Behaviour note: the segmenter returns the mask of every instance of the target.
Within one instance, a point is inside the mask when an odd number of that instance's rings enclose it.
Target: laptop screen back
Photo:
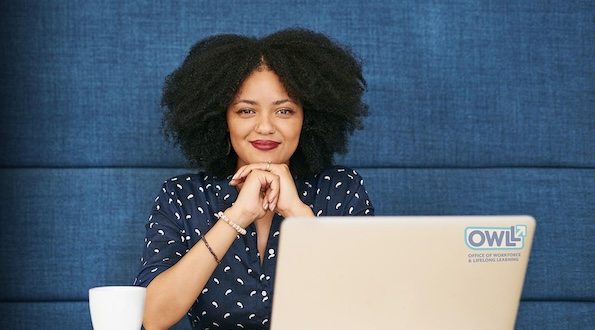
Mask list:
[[[272,330],[317,329],[513,329],[520,299],[536,221],[530,216],[455,216],[409,217],[395,216],[391,217],[348,217],[288,218],[282,224],[271,322]]]

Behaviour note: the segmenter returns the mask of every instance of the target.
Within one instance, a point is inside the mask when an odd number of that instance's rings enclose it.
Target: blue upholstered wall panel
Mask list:
[[[0,302],[0,309],[2,312],[2,318],[0,318],[0,329],[21,329],[25,330],[34,329],[86,330],[92,328],[88,304],[87,301],[65,301],[60,302],[36,302],[30,303],[18,302],[4,303]],[[169,330],[179,330],[190,329],[189,322],[184,318],[175,326]]]
[[[16,303],[0,305],[20,313],[26,310],[23,306],[25,301],[86,301],[88,288],[99,285],[131,283],[138,266],[139,252],[142,247],[143,229],[152,200],[160,187],[161,179],[185,171],[181,169],[6,169],[0,190],[12,193],[2,199],[1,220],[18,221],[18,225],[4,225],[0,237],[5,255],[0,281],[6,286],[0,293],[0,301],[11,301]],[[526,169],[365,169],[360,170],[380,214],[533,214],[539,222],[523,294],[525,301],[563,300],[563,306],[547,307],[568,313],[575,308],[571,301],[592,301],[595,285],[592,280],[593,264],[585,261],[593,259],[592,238],[595,234],[595,225],[592,219],[595,209],[593,190],[595,183],[595,171],[582,169],[563,170],[530,168]],[[527,313],[525,317],[539,320],[544,315]],[[571,313],[594,308],[590,303]],[[565,324],[581,321],[569,318]],[[88,191],[91,186],[94,193],[77,193]],[[54,305],[45,308],[62,308]]]
[[[0,320],[0,328],[7,329],[91,329],[91,324],[87,302],[42,302],[38,303],[0,303],[0,309],[5,312]],[[590,329],[592,325],[592,318],[593,308],[588,303],[580,302],[550,303],[546,302],[522,302],[518,314],[517,329]],[[183,318],[172,330],[190,330],[189,322]]]
[[[272,5],[267,1],[192,1],[147,3],[143,1],[28,1],[3,2],[1,12],[2,54],[1,107],[6,110],[0,116],[0,137],[3,141],[2,166],[181,166],[182,160],[176,152],[166,153],[169,148],[157,133],[160,121],[159,92],[164,76],[179,64],[191,44],[211,33],[227,32],[261,35],[283,27],[298,25],[322,31],[353,47],[365,61],[365,74],[369,82],[368,100],[372,111],[367,130],[356,135],[346,161],[357,166],[595,166],[595,134],[594,88],[595,56],[594,6],[591,1],[424,1],[293,1]]]
[[[587,0],[521,1],[506,0],[458,1],[340,1],[295,0],[272,4],[268,1],[179,1],[175,2],[62,0],[56,1],[0,1],[0,251],[3,262],[0,271],[0,329],[90,329],[86,290],[95,285],[131,283],[137,269],[147,212],[162,180],[183,171],[184,158],[159,135],[160,116],[159,95],[164,77],[178,65],[194,41],[214,33],[238,33],[259,36],[288,26],[301,26],[324,32],[351,46],[363,58],[371,113],[365,130],[354,134],[349,154],[337,158],[340,163],[360,169],[379,214],[531,214],[539,221],[516,328],[583,329],[595,323],[595,244],[595,23],[595,3]]]
[[[0,282],[6,284],[6,289],[0,291],[0,300],[86,300],[87,289],[95,285],[131,283],[136,273],[144,236],[144,225],[153,200],[164,178],[183,173],[184,169],[20,169],[4,171],[1,189],[12,193],[2,199],[1,217],[6,223],[0,232],[3,251],[8,257],[4,259]],[[584,261],[593,259],[592,239],[595,235],[594,202],[595,170],[518,169],[360,169],[379,215],[402,214],[445,214],[449,215],[472,214],[531,214],[538,220],[538,226],[523,299],[542,299],[585,300],[593,299],[595,265]]]

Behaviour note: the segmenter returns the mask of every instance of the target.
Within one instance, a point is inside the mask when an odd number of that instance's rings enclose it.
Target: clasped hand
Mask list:
[[[239,195],[233,206],[242,209],[242,214],[248,218],[247,221],[251,222],[264,216],[269,210],[280,214],[285,217],[292,212],[292,208],[304,206],[299,197],[289,167],[285,164],[257,163],[241,166],[236,172],[229,183],[231,185],[239,188]]]

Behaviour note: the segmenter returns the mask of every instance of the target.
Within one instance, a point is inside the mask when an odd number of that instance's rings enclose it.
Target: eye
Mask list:
[[[280,109],[276,112],[280,115],[291,115],[294,111],[290,109],[284,108],[285,109]]]
[[[252,109],[248,109],[244,108],[237,111],[237,114],[241,116],[249,116],[255,113],[256,112]]]

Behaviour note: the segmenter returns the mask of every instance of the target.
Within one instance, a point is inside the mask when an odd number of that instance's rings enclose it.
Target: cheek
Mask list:
[[[228,120],[227,127],[228,132],[232,139],[234,138],[239,139],[243,137],[243,136],[247,134],[246,132],[250,130],[246,128],[246,124],[242,125],[242,123],[232,120]]]
[[[301,126],[300,129],[296,131],[295,137],[298,141],[300,139],[301,133]]]
[[[292,128],[294,132],[294,135],[295,139],[299,140],[302,131],[303,125],[303,114],[298,118],[295,119],[297,120],[293,123]]]
[[[302,127],[301,125],[297,125],[297,127],[295,126],[292,128],[291,139],[293,143],[297,146],[298,145],[301,134]]]

